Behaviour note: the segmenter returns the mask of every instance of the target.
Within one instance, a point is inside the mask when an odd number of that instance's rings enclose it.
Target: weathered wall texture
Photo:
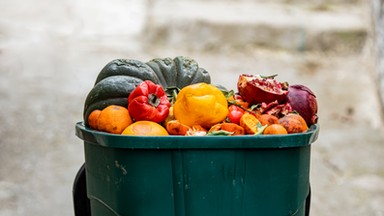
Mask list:
[[[384,0],[371,0],[372,4],[372,15],[373,25],[372,25],[374,37],[374,50],[375,56],[374,54],[375,59],[377,74],[377,86],[379,94],[380,103],[381,103],[382,118],[384,121],[384,64]]]

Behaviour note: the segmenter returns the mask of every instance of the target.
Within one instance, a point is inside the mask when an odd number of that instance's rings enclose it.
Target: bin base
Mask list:
[[[87,194],[86,183],[86,179],[85,164],[83,164],[79,170],[75,178],[73,188],[73,196],[74,208],[75,216],[91,216],[90,200],[88,199]],[[310,212],[311,196],[311,187],[309,187],[309,192],[307,197],[305,201],[305,216],[309,216]]]

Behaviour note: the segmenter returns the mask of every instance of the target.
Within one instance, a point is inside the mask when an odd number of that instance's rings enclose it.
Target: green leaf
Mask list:
[[[259,135],[262,134],[265,129],[268,125],[267,124],[263,126],[262,125],[259,121],[256,127],[257,127],[257,133],[256,131],[255,135]]]
[[[234,96],[235,92],[234,94],[234,90],[226,91],[222,90],[222,91],[224,95],[227,99],[232,96]]]
[[[218,130],[220,131],[214,131],[207,133],[207,136],[229,136],[233,134],[233,132],[231,132],[223,130]]]
[[[262,105],[260,104],[255,104],[251,106],[250,109],[253,110],[258,108]]]

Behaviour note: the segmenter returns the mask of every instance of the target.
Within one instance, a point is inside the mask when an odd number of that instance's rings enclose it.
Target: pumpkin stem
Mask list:
[[[156,107],[160,104],[160,98],[155,94],[149,94],[148,97],[148,102],[151,106]]]
[[[167,87],[165,91],[167,95],[168,99],[171,102],[172,106],[175,102],[177,98],[177,96],[180,91],[180,89],[178,87],[174,86],[169,86],[171,87]]]

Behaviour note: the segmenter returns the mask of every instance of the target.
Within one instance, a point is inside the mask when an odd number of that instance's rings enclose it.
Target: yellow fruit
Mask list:
[[[133,123],[126,128],[124,130],[121,134],[124,135],[128,135],[147,136],[165,136],[169,135],[167,131],[164,127],[157,123],[150,121],[138,121]]]
[[[174,115],[176,119],[180,121],[180,122],[189,126],[200,125],[205,128],[209,128],[215,124],[223,121],[226,117],[228,113],[228,104],[226,98],[219,88],[213,85],[205,83],[197,83],[184,87],[179,93],[173,109]]]

